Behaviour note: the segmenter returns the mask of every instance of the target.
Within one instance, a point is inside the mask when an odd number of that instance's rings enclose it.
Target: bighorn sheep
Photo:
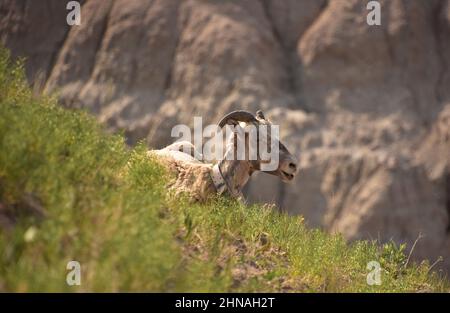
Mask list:
[[[248,146],[248,137],[244,130],[248,125],[261,126],[272,127],[271,123],[266,119],[261,111],[256,112],[256,116],[246,111],[233,111],[222,118],[218,125],[221,129],[226,125],[234,125],[234,134],[227,138],[225,156],[215,164],[204,163],[199,160],[200,153],[188,142],[177,142],[160,150],[152,150],[147,153],[157,157],[166,168],[176,174],[174,179],[169,183],[169,187],[177,193],[184,192],[190,195],[194,200],[203,201],[213,195],[226,193],[235,198],[242,198],[242,189],[252,174],[256,171],[260,171],[262,167],[268,160],[261,160],[258,151],[256,160],[249,158],[247,152],[244,159],[240,160],[236,157],[236,148],[238,138],[244,139]],[[261,142],[266,145],[278,145],[278,167],[274,170],[267,173],[280,177],[283,182],[292,181],[297,171],[297,160],[277,138],[272,138],[269,131],[266,140]],[[191,148],[191,154],[182,152],[186,146]]]

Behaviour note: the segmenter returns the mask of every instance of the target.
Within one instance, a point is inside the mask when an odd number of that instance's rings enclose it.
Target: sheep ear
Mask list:
[[[262,111],[260,110],[259,109],[256,113],[256,117],[259,119],[265,120],[265,117]]]

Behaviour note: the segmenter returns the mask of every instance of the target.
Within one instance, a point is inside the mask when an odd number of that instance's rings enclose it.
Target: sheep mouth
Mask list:
[[[282,170],[281,171],[282,179],[285,180],[290,181],[294,179],[294,175],[286,172]]]

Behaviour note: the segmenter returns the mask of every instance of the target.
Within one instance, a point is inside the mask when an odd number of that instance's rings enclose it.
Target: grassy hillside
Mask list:
[[[91,116],[85,113],[66,110],[59,107],[56,100],[49,97],[33,96],[25,81],[21,64],[11,64],[6,50],[0,50],[0,290],[5,291],[244,291],[356,292],[443,291],[449,288],[426,263],[405,265],[406,259],[402,246],[363,241],[347,244],[342,237],[306,228],[302,217],[290,217],[276,213],[270,206],[245,206],[229,199],[216,199],[204,205],[194,205],[184,200],[170,197],[164,187],[166,173],[155,161],[146,157],[144,144],[128,149],[122,136],[107,135]],[[373,260],[380,262],[383,269],[381,286],[370,286],[366,283],[367,263]],[[81,263],[81,286],[67,286],[66,281],[66,265],[71,259]]]

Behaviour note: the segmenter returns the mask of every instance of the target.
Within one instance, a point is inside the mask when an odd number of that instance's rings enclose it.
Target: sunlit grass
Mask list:
[[[219,198],[202,205],[169,196],[164,186],[167,174],[156,161],[148,158],[143,143],[129,150],[122,136],[107,135],[92,117],[83,112],[66,110],[58,106],[56,99],[46,96],[33,96],[25,80],[21,63],[12,64],[5,49],[0,52],[0,223],[0,291],[187,291],[210,292],[214,291],[361,292],[447,291],[449,286],[425,263],[405,265],[404,247],[393,244],[379,245],[375,242],[361,241],[349,244],[340,236],[306,228],[302,218],[281,215],[269,205],[247,206],[230,199]],[[66,265],[72,259],[81,263],[81,286],[67,286],[66,281]],[[369,286],[366,281],[368,272],[367,263],[374,260],[382,264],[381,285]],[[29,208],[29,197],[39,204],[43,212],[35,212]]]

